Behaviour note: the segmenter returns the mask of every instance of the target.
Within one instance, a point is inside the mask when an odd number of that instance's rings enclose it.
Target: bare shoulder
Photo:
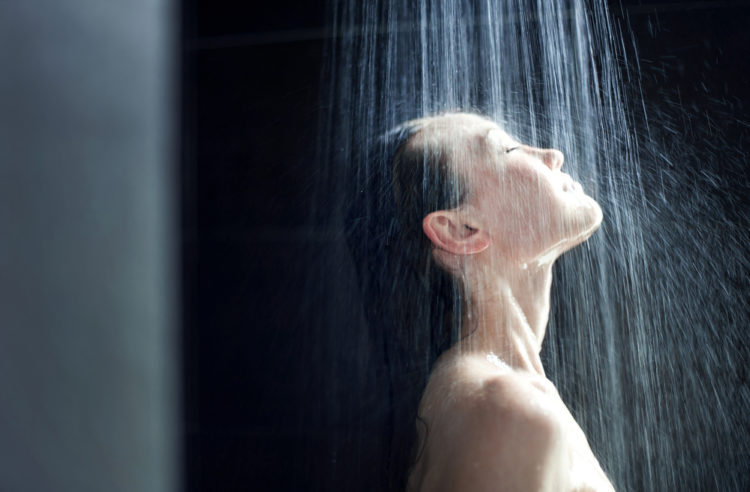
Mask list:
[[[466,413],[473,417],[487,417],[494,421],[498,415],[508,416],[509,413],[519,413],[530,418],[550,416],[557,405],[558,396],[554,387],[548,380],[541,376],[516,371],[491,364],[485,357],[475,355],[454,358],[439,365],[434,372],[426,389],[422,407],[426,413],[441,413],[445,411],[462,413]]]
[[[423,470],[423,484],[431,484],[422,490],[548,490],[556,490],[552,484],[558,485],[565,479],[561,475],[564,471],[564,449],[561,426],[554,387],[543,377],[494,367],[480,357],[461,357],[443,364],[436,369],[425,392],[420,411],[429,431],[426,437]]]

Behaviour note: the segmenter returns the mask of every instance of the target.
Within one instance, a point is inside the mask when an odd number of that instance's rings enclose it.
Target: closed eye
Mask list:
[[[510,147],[505,150],[505,152],[506,154],[511,152],[512,151],[517,149],[521,147],[519,146],[513,146],[515,147]]]

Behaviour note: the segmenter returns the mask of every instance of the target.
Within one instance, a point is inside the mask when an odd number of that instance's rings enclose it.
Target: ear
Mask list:
[[[485,250],[490,245],[490,238],[486,231],[478,227],[467,224],[465,218],[455,211],[443,210],[429,213],[423,220],[423,229],[426,235],[436,247],[454,254],[463,255],[475,254]]]

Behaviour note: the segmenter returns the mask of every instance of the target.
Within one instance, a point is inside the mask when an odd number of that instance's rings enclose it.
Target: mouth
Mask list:
[[[562,188],[564,192],[577,193],[582,192],[582,188],[581,184],[573,180],[568,174],[562,173]]]

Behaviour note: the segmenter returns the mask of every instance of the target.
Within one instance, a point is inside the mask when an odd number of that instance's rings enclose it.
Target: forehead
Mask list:
[[[502,168],[504,151],[515,144],[516,140],[492,121],[477,115],[461,113],[443,115],[426,120],[415,142],[417,148],[440,150],[450,167],[466,180],[471,194],[482,188],[496,185],[500,178],[498,173]]]
[[[515,143],[517,141],[513,137],[496,125],[492,128],[488,129],[485,137],[489,145],[493,147],[497,147],[504,148],[511,144]]]
[[[422,135],[427,145],[435,145],[442,148],[457,157],[459,156],[455,154],[475,154],[507,147],[516,141],[493,121],[477,115],[464,113],[442,115],[427,119],[422,129]]]

